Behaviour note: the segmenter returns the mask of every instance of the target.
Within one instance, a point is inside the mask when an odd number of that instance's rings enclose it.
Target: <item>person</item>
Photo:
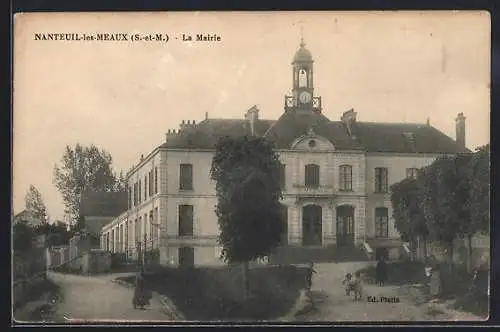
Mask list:
[[[433,299],[437,301],[438,297],[442,295],[442,282],[441,267],[439,263],[435,263],[432,269],[430,277],[430,294]]]
[[[149,298],[144,279],[143,273],[142,271],[136,275],[136,282],[134,291],[133,302],[134,309],[137,309],[139,306],[139,309],[144,310],[144,306],[149,304]]]
[[[362,283],[361,272],[360,271],[356,271],[352,280],[352,289],[354,292],[354,300],[361,300],[363,296],[363,288]]]
[[[379,286],[384,286],[385,282],[387,278],[387,265],[383,256],[378,261],[376,267],[376,281]]]
[[[312,287],[312,277],[316,272],[314,268],[314,264],[313,262],[309,262],[308,267],[307,275],[306,276],[307,290],[310,291]]]
[[[343,281],[342,284],[345,288],[346,297],[347,296],[349,296],[352,289],[352,275],[351,273],[347,273],[345,276]]]

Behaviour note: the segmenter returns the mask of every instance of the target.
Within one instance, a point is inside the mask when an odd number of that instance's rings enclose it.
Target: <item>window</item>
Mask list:
[[[194,266],[194,248],[192,247],[180,247],[178,253],[179,266],[184,267],[190,267]]]
[[[133,202],[132,189],[129,185],[127,188],[128,188],[128,201],[129,207],[130,209],[133,205]]]
[[[158,193],[158,176],[157,167],[155,167],[154,172],[154,192],[155,194]]]
[[[352,191],[352,166],[348,165],[341,165],[339,168],[339,189],[342,191]]]
[[[387,168],[375,168],[375,192],[378,193],[386,193],[388,189],[388,172]]]
[[[145,176],[144,179],[144,198],[146,199],[148,197],[148,193],[147,189],[148,185],[147,176]]]
[[[406,171],[406,176],[407,178],[411,178],[415,179],[417,178],[417,174],[418,170],[417,168],[407,168]]]
[[[179,181],[180,187],[178,187],[182,190],[192,190],[193,188],[193,173],[192,164],[181,164],[180,167],[180,176]]]
[[[193,206],[191,205],[179,205],[179,227],[178,232],[179,236],[192,236],[193,234]]]
[[[305,166],[305,186],[308,187],[319,187],[319,166],[314,164],[309,164]]]
[[[138,191],[137,189],[138,183],[135,183],[134,186],[134,205],[135,207],[138,203]]]
[[[275,174],[275,178],[278,182],[282,190],[285,186],[286,182],[286,178],[285,165],[280,163],[279,167],[277,170],[277,174]]]
[[[138,203],[141,203],[141,201],[142,187],[141,180],[139,180],[138,185]]]
[[[388,209],[384,207],[380,207],[375,209],[375,236],[378,237],[387,237],[388,235]]]
[[[148,173],[149,179],[149,196],[152,196],[154,193],[154,183],[153,172],[152,170]]]

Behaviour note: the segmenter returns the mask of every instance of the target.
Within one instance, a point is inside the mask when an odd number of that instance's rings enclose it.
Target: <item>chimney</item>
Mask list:
[[[208,118],[208,112],[205,112],[205,120],[209,119]]]
[[[348,131],[349,136],[351,136],[352,138],[356,138],[355,137],[353,134],[353,125],[355,122],[357,113],[352,109],[350,109],[342,114],[341,119],[341,121],[345,124]]]
[[[247,111],[245,115],[245,119],[247,120],[250,125],[251,135],[254,136],[255,136],[255,124],[258,119],[259,110],[256,105],[254,105],[248,110]]]
[[[457,116],[456,121],[456,139],[457,145],[461,148],[465,149],[466,145],[465,138],[465,122],[466,118],[461,111]]]

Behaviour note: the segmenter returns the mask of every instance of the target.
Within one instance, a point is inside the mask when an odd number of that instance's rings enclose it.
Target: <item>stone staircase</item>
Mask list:
[[[321,263],[332,262],[345,262],[368,261],[369,259],[366,253],[360,248],[354,246],[338,247],[334,246],[320,247],[287,246],[278,248],[270,255],[269,264],[281,264],[285,265],[292,264],[303,264],[309,262]]]

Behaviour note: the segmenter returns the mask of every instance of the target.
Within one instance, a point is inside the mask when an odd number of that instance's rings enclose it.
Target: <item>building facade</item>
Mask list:
[[[254,135],[264,137],[274,142],[282,164],[280,178],[283,187],[284,247],[307,248],[321,248],[332,251],[342,248],[364,248],[396,257],[402,244],[393,222],[389,186],[407,177],[415,177],[418,169],[432,163],[438,156],[469,152],[465,146],[465,118],[461,112],[456,119],[458,139],[454,140],[429,124],[373,123],[357,121],[355,111],[351,109],[343,113],[338,121],[331,120],[324,115],[321,97],[314,94],[313,57],[302,42],[292,61],[292,93],[284,98],[284,113],[276,120],[261,119],[259,109],[255,106],[246,111],[240,119],[212,119],[206,113],[203,122],[183,121],[178,130],[168,130],[165,142],[139,161],[128,174],[128,209],[101,230],[103,247],[112,251],[125,251],[133,255],[137,246],[159,250],[161,264],[186,265],[223,264],[219,259],[220,249],[217,245],[218,225],[214,210],[216,203],[215,183],[210,180],[209,172],[217,140],[224,136]]]

